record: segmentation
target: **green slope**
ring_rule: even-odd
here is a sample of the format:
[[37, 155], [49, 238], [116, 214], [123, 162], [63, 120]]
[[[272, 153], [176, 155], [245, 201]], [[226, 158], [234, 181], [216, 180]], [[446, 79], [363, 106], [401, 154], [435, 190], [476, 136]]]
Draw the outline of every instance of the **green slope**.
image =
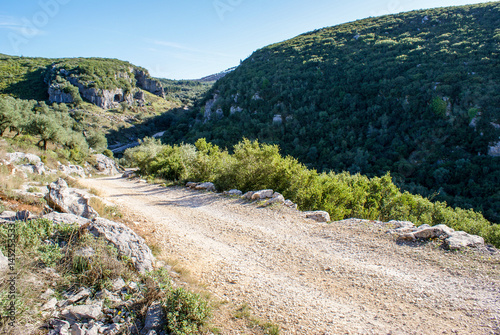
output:
[[[290, 40], [257, 50], [234, 71], [218, 81], [198, 108], [172, 124], [178, 125], [164, 139], [169, 142], [191, 142], [202, 136], [221, 146], [230, 146], [244, 137], [279, 144], [283, 151], [320, 170], [348, 171], [380, 176], [389, 170], [399, 186], [412, 192], [444, 200], [453, 205], [480, 210], [491, 220], [500, 222], [500, 158], [487, 156], [489, 146], [499, 141], [500, 131], [500, 3], [490, 3], [470, 6], [435, 9], [367, 19], [304, 34]], [[211, 114], [206, 111], [212, 105]], [[211, 101], [216, 93], [218, 99]]]

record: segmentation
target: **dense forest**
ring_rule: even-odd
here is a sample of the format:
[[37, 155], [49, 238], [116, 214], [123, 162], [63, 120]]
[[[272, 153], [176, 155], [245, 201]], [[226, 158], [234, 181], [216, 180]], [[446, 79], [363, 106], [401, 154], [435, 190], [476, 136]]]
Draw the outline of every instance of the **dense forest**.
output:
[[390, 172], [394, 182], [404, 190], [456, 206], [479, 210], [491, 221], [500, 222], [500, 158], [491, 156], [491, 147], [498, 143], [500, 134], [500, 3], [485, 4], [418, 11], [367, 19], [315, 31], [257, 50], [235, 70], [217, 82], [198, 106], [183, 114], [161, 120], [171, 129], [164, 136], [165, 143], [193, 143], [201, 137], [222, 147], [230, 148], [244, 137], [278, 145], [284, 154], [294, 156], [309, 167], [322, 171], [361, 173], [370, 176], [382, 176]]

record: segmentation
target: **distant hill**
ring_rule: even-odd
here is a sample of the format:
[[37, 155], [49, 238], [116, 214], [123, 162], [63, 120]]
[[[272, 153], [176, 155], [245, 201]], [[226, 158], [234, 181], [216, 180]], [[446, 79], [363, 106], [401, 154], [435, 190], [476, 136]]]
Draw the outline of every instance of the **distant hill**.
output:
[[244, 137], [279, 144], [283, 151], [320, 170], [360, 172], [372, 176], [390, 172], [399, 186], [412, 192], [446, 201], [452, 205], [481, 210], [491, 221], [500, 222], [500, 158], [494, 157], [500, 154], [500, 6], [499, 2], [476, 5], [425, 10], [367, 19], [306, 33], [295, 38], [257, 50], [236, 69], [217, 81], [198, 108], [171, 122], [173, 128], [164, 135], [167, 142], [192, 142], [201, 136], [223, 147], [229, 147]]
[[233, 67], [223, 71], [216, 74], [210, 75], [197, 80], [197, 81], [204, 82], [209, 82], [216, 81], [224, 77], [228, 74], [235, 70], [238, 67]]

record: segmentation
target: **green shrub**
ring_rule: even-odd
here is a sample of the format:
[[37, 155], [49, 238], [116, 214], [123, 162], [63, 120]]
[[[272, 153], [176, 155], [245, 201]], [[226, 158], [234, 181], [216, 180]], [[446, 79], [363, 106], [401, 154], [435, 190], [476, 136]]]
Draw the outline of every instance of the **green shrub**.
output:
[[281, 156], [277, 145], [261, 144], [257, 141], [244, 140], [237, 144], [232, 155], [201, 139], [196, 142], [196, 146], [186, 145], [162, 145], [149, 139], [129, 153], [133, 164], [138, 165], [143, 172], [151, 176], [176, 181], [212, 181], [220, 191], [238, 187], [243, 192], [269, 188], [281, 193], [287, 198], [295, 202], [303, 210], [327, 210], [334, 221], [352, 217], [374, 220], [408, 220], [420, 225], [425, 223], [430, 225], [445, 224], [455, 229], [482, 236], [488, 242], [500, 247], [500, 239], [498, 235], [499, 226], [492, 226], [480, 213], [459, 208], [453, 209], [444, 202], [433, 202], [419, 195], [413, 195], [407, 192], [401, 192], [393, 182], [390, 174], [380, 177], [369, 178], [360, 174], [340, 173], [322, 173], [309, 169], [294, 158]]
[[167, 315], [167, 330], [174, 335], [181, 335], [198, 334], [210, 316], [211, 312], [207, 302], [198, 295], [187, 291], [182, 288], [177, 288], [171, 292], [164, 303], [164, 307]]

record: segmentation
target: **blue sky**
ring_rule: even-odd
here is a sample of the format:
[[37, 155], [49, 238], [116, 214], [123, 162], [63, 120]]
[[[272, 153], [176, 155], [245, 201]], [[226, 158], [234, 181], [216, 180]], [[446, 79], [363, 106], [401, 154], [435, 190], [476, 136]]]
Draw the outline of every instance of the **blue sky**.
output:
[[328, 0], [301, 1], [297, 0], [183, 0], [172, 1], [166, 0], [17, 0], [0, 0], [0, 53], [33, 57], [98, 57], [117, 58], [147, 68], [153, 76], [174, 79], [194, 79], [218, 72], [239, 64], [240, 59], [245, 59], [255, 50], [270, 44], [288, 39], [308, 31], [369, 17], [418, 9], [478, 3], [486, 1], [434, 0], [377, 0], [373, 1], [359, 0], [346, 1]]

